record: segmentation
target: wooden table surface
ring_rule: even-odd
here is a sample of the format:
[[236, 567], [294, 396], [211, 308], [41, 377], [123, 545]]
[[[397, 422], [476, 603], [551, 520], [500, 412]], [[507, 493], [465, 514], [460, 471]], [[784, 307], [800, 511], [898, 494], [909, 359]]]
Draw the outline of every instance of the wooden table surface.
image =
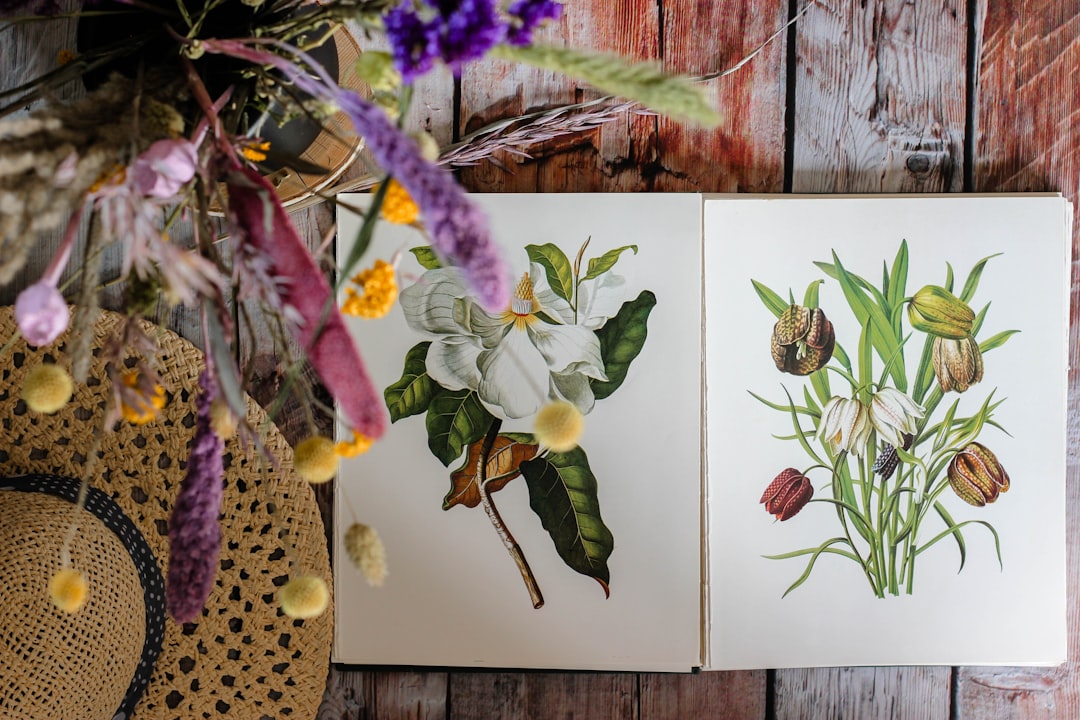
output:
[[[818, 0], [793, 27], [736, 73], [708, 84], [725, 118], [717, 131], [690, 130], [668, 120], [639, 114], [622, 117], [599, 129], [529, 148], [531, 160], [508, 157], [461, 172], [464, 183], [473, 191], [540, 192], [661, 192], [666, 191], [847, 193], [1060, 191], [1078, 203], [1080, 187], [1080, 0]], [[1053, 669], [957, 667], [796, 669], [706, 673], [694, 675], [421, 671], [368, 671], [333, 667], [320, 719], [619, 719], [661, 720], [689, 718], [1080, 718], [1080, 619], [1077, 615], [1080, 491], [1077, 484], [1079, 411], [1076, 370], [1070, 372], [1068, 496], [1069, 664]], [[669, 70], [702, 74], [732, 66], [807, 5], [807, 0], [566, 0], [565, 19], [546, 33], [549, 40], [660, 60]], [[548, 73], [488, 62], [469, 67], [457, 82], [446, 73], [423, 80], [412, 117], [445, 144], [492, 120], [537, 108], [588, 99], [593, 92]], [[39, 54], [47, 44], [0, 38], [3, 61], [16, 70], [0, 80], [5, 87], [56, 60]], [[331, 210], [324, 206], [297, 213], [296, 220], [314, 243], [332, 224]], [[273, 393], [273, 357], [256, 356], [256, 398]], [[1069, 364], [1076, 365], [1078, 275], [1074, 264]], [[161, 318], [197, 342], [197, 330], [183, 313]], [[40, 272], [50, 253], [44, 252], [20, 283]], [[9, 303], [17, 286], [0, 290], [0, 299]], [[287, 436], [303, 426], [285, 418]]]

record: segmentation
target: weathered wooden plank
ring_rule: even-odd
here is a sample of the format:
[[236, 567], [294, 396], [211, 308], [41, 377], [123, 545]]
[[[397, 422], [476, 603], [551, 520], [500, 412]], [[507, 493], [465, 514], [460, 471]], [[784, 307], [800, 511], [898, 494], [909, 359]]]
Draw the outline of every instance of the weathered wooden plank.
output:
[[709, 718], [713, 720], [749, 720], [766, 717], [766, 691], [767, 673], [763, 670], [756, 671], [708, 672], [693, 675], [651, 674], [640, 674], [640, 720], [682, 720], [686, 718]]
[[[838, 0], [822, 0], [801, 19], [796, 30], [795, 113], [792, 189], [797, 192], [936, 192], [962, 189], [963, 158], [966, 26], [965, 5], [959, 0], [934, 3], [911, 3], [898, 0], [868, 0], [859, 4]], [[950, 672], [948, 668], [840, 668], [777, 671], [774, 692], [777, 717], [945, 717], [949, 712]]]
[[[979, 59], [974, 178], [975, 190], [988, 191], [1061, 190], [1075, 203], [1080, 199], [1080, 82], [1076, 73], [1080, 63], [1080, 7], [1070, 0], [979, 0], [977, 11]], [[1080, 374], [1074, 369], [1069, 373], [1069, 457], [1066, 486], [1069, 661], [1061, 668], [959, 668], [956, 679], [956, 718], [1055, 718], [1080, 716], [1080, 664], [1077, 653], [1080, 634], [1080, 500], [1080, 456], [1077, 451], [1080, 441]], [[1074, 258], [1070, 334], [1070, 366], [1076, 369], [1080, 356], [1080, 298], [1078, 294], [1080, 267]], [[1080, 232], [1080, 217], [1074, 227], [1074, 257]]]
[[[524, 161], [500, 153], [499, 164], [487, 163], [462, 171], [464, 185], [475, 191], [535, 191], [580, 192], [645, 190], [649, 188], [642, 167], [655, 160], [656, 119], [632, 113], [599, 129], [527, 149], [536, 159]], [[595, 96], [596, 92], [555, 73], [517, 66], [502, 61], [490, 61], [467, 67], [461, 78], [461, 125], [466, 133], [497, 119], [515, 116], [537, 108], [572, 103]], [[598, 1], [566, 4], [563, 18], [536, 36], [544, 42], [618, 53], [640, 59], [656, 59], [659, 52], [659, 14], [654, 0], [626, 0], [616, 3]]]
[[842, 0], [821, 0], [800, 21], [797, 31], [793, 191], [798, 192], [925, 192], [959, 191], [962, 187], [965, 104], [966, 17], [964, 0], [948, 0], [936, 3], [915, 3], [902, 0], [867, 0], [858, 4]]
[[[706, 83], [710, 99], [722, 112], [723, 122], [715, 131], [697, 128], [666, 118], [658, 118], [657, 161], [645, 169], [652, 177], [651, 191], [747, 192], [780, 192], [783, 186], [786, 89], [786, 38], [781, 35], [738, 72]], [[698, 77], [735, 66], [787, 22], [787, 1], [717, 0], [709, 3], [696, 0], [676, 0], [663, 3], [663, 59], [666, 70]]]
[[875, 719], [938, 720], [949, 716], [949, 670], [941, 668], [840, 668], [827, 670], [789, 670], [776, 672], [775, 701], [775, 715], [778, 720], [813, 717]]
[[562, 720], [634, 720], [637, 716], [637, 676], [633, 674], [600, 673], [596, 674], [580, 673], [451, 673], [449, 683], [449, 717], [455, 720], [548, 720], [553, 717]]

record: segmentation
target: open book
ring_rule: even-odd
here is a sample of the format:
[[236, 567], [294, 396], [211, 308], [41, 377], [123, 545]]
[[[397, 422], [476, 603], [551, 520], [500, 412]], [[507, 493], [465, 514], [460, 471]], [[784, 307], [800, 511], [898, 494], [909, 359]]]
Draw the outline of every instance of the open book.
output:
[[[777, 196], [476, 194], [516, 275], [514, 308], [491, 314], [476, 304], [456, 270], [443, 268], [420, 229], [381, 223], [366, 258], [398, 259], [399, 301], [386, 318], [348, 322], [394, 421], [386, 436], [365, 455], [341, 463], [335, 504], [336, 662], [353, 664], [670, 671], [859, 664], [1056, 664], [1066, 659], [1065, 456], [1071, 207], [1060, 196], [815, 197]], [[345, 554], [343, 535], [354, 522], [376, 526], [388, 553], [389, 573], [383, 587], [370, 587]], [[553, 451], [533, 435], [536, 412], [555, 398], [584, 413], [584, 431], [574, 449]], [[338, 257], [346, 258], [362, 220], [341, 209]], [[343, 196], [343, 206], [363, 207], [367, 196]]]

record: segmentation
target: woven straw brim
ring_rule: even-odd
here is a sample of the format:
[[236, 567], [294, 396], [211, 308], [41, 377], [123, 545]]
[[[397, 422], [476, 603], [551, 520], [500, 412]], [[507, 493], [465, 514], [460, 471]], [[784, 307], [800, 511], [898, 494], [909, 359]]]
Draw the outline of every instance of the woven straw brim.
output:
[[71, 566], [83, 574], [95, 591], [88, 596], [86, 606], [72, 615], [53, 607], [47, 590], [51, 576], [61, 568], [61, 548], [67, 523], [75, 516], [71, 502], [43, 493], [0, 492], [0, 575], [3, 579], [0, 596], [0, 717], [10, 720], [53, 718], [113, 718], [139, 662], [145, 636], [143, 591], [133, 560], [117, 536], [89, 512], [78, 512], [78, 542], [72, 546]]
[[[249, 426], [263, 430], [263, 443], [280, 462], [276, 469], [262, 456], [233, 439], [226, 443], [221, 555], [216, 584], [199, 621], [181, 626], [170, 620], [166, 627], [164, 648], [134, 718], [313, 718], [324, 691], [331, 650], [333, 607], [315, 619], [293, 620], [281, 613], [276, 593], [289, 578], [304, 574], [319, 575], [332, 587], [323, 527], [312, 489], [292, 471], [292, 451], [255, 402], [248, 400]], [[110, 496], [139, 528], [160, 562], [162, 573], [167, 574], [169, 514], [183, 477], [195, 423], [198, 377], [204, 366], [202, 352], [176, 334], [145, 323], [146, 332], [158, 342], [157, 364], [169, 401], [156, 419], [142, 427], [123, 421], [105, 431], [90, 483]], [[56, 362], [70, 370], [66, 332], [48, 349], [34, 349], [20, 339], [0, 360], [0, 476], [36, 472], [81, 478], [95, 434], [100, 433], [111, 390], [101, 347], [107, 338], [117, 335], [125, 319], [103, 311], [96, 325], [88, 383], [77, 386], [72, 402], [52, 416], [30, 412], [20, 397], [25, 373], [43, 362]], [[0, 345], [16, 334], [11, 307], [0, 308]]]

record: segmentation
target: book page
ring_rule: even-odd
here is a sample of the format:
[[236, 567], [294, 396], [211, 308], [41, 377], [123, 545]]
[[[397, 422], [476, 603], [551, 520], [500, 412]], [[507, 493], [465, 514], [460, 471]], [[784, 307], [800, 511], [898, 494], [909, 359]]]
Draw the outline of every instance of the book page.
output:
[[1068, 290], [1070, 232], [1066, 202], [1058, 197], [940, 197], [928, 198], [706, 198], [704, 220], [706, 293], [707, 453], [712, 668], [718, 669], [850, 665], [1057, 664], [1066, 657], [1065, 554], [1065, 462]]
[[[427, 240], [417, 229], [380, 223], [362, 266], [400, 254], [397, 275], [403, 294], [388, 316], [378, 319], [349, 318], [350, 332], [395, 418], [385, 437], [364, 455], [342, 462], [335, 497], [336, 662], [361, 664], [481, 667], [687, 671], [700, 664], [701, 415], [700, 198], [695, 195], [476, 195], [512, 268], [517, 298], [512, 312], [483, 313], [455, 272], [439, 268]], [[585, 429], [578, 448], [559, 452], [536, 445], [533, 416], [554, 395], [584, 411]], [[382, 587], [371, 587], [350, 563], [342, 539], [353, 522], [375, 526], [385, 544], [389, 573]], [[341, 211], [338, 258], [345, 259], [361, 224], [358, 215]], [[492, 442], [483, 491], [476, 471], [488, 436]], [[529, 573], [507, 549], [510, 535]], [[368, 196], [344, 196], [343, 203], [362, 204]], [[505, 528], [492, 522], [493, 507]]]

